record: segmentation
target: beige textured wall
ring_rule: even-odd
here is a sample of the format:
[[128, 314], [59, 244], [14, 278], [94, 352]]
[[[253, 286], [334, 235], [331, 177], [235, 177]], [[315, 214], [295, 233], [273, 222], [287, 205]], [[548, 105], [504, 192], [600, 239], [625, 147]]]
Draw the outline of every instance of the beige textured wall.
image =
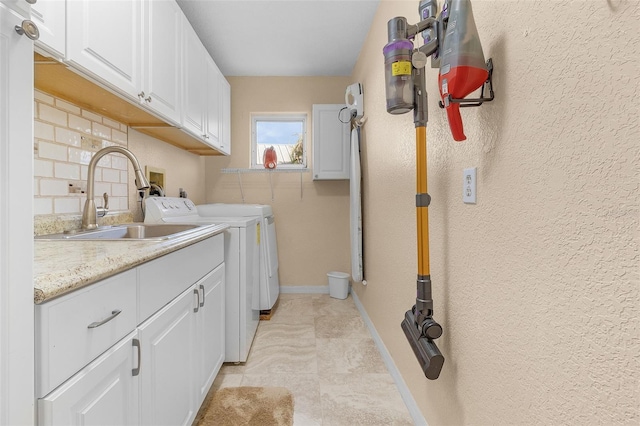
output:
[[[386, 21], [395, 16], [407, 16], [410, 22], [417, 21], [417, 1], [382, 1], [352, 78], [364, 84], [366, 116], [363, 150], [366, 286], [354, 286], [429, 424], [637, 424], [640, 419], [639, 240], [639, 199], [640, 129], [638, 122], [640, 15], [637, 1], [473, 1], [474, 12], [486, 57], [493, 57], [496, 100], [480, 108], [462, 111], [468, 141], [455, 144], [450, 135], [444, 114], [437, 106], [437, 70], [428, 70], [430, 120], [428, 129], [431, 259], [436, 318], [444, 327], [444, 336], [437, 341], [447, 361], [437, 382], [425, 379], [400, 328], [403, 312], [414, 303], [416, 274], [414, 200], [415, 185], [414, 130], [411, 114], [391, 117], [385, 110], [382, 46], [386, 44]], [[478, 205], [462, 204], [462, 171], [470, 166], [478, 166]]]
[[[189, 198], [197, 204], [205, 202], [205, 180], [204, 157], [193, 154], [149, 136], [130, 128], [128, 132], [128, 147], [135, 154], [144, 170], [146, 165], [154, 168], [165, 169], [165, 196], [179, 197], [179, 188], [184, 188]], [[135, 220], [142, 220], [137, 201], [139, 200], [135, 186], [133, 173], [131, 169], [130, 173], [129, 198], [129, 209], [136, 213]]]
[[[350, 272], [349, 243], [349, 181], [313, 181], [310, 173], [303, 173], [301, 178], [299, 173], [276, 173], [272, 174], [273, 200], [268, 173], [242, 174], [242, 185], [245, 203], [272, 204], [276, 221], [279, 256], [279, 275], [281, 286], [310, 286], [327, 285], [326, 273], [333, 270]], [[325, 104], [344, 103], [344, 91], [351, 82], [348, 77], [228, 77], [231, 87], [231, 139], [232, 153], [230, 157], [211, 157], [206, 159], [206, 202], [243, 203], [238, 176], [220, 173], [221, 168], [250, 168], [251, 125], [250, 113], [289, 112], [307, 113], [307, 165], [312, 169], [312, 104]]]

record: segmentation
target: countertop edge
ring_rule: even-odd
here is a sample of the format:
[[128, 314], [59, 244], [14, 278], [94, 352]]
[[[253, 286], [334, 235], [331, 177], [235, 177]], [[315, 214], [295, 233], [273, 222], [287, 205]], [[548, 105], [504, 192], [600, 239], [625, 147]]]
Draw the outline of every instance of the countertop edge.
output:
[[[84, 241], [80, 240], [68, 241], [36, 240], [34, 244], [34, 304], [39, 305], [89, 285], [175, 251], [219, 234], [228, 228], [227, 224], [214, 225], [199, 233], [193, 233], [184, 237], [161, 241]], [[96, 261], [86, 262], [89, 257], [94, 257]]]

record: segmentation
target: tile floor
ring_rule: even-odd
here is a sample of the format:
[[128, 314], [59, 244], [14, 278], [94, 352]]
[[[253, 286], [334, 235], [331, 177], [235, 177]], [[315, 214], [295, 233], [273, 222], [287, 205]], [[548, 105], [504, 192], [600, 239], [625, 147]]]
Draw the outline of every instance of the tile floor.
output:
[[351, 296], [344, 300], [331, 298], [324, 294], [281, 294], [278, 307], [270, 321], [261, 321], [247, 362], [243, 364], [224, 364], [214, 384], [214, 389], [231, 386], [284, 386], [293, 392], [295, 405], [294, 426], [331, 425], [412, 425], [412, 420], [400, 395]]

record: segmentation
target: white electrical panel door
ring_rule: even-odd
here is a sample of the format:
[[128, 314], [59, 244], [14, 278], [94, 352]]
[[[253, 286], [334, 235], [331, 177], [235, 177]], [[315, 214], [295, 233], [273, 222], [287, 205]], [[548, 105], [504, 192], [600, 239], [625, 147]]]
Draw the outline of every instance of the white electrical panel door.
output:
[[313, 165], [313, 180], [348, 180], [350, 171], [350, 147], [349, 138], [350, 122], [343, 123], [340, 119], [348, 118], [348, 114], [339, 112], [346, 106], [342, 104], [313, 104]]

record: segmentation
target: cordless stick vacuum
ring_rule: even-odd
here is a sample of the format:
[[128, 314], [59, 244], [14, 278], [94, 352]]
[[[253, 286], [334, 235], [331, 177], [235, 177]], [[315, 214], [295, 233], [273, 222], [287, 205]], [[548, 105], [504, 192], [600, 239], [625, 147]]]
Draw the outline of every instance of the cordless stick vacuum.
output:
[[[401, 326], [427, 378], [433, 380], [438, 378], [444, 363], [444, 358], [434, 340], [442, 336], [443, 328], [434, 320], [429, 258], [428, 208], [431, 198], [427, 191], [427, 160], [426, 127], [428, 119], [428, 109], [425, 76], [427, 56], [432, 55], [432, 67], [440, 67], [439, 84], [442, 98], [445, 103], [454, 140], [463, 140], [462, 125], [457, 103], [462, 100], [453, 98], [451, 94], [464, 97], [484, 84], [488, 73], [484, 65], [484, 57], [480, 48], [480, 61], [469, 61], [469, 53], [477, 58], [479, 43], [469, 0], [447, 0], [440, 15], [436, 20], [437, 0], [422, 0], [418, 8], [422, 21], [415, 25], [409, 25], [405, 17], [397, 17], [388, 21], [388, 43], [384, 48], [387, 111], [392, 114], [402, 114], [414, 109], [414, 122], [416, 131], [417, 191], [416, 195], [418, 272], [417, 277], [417, 295], [415, 305], [405, 313]], [[425, 44], [414, 50], [413, 40], [421, 31]], [[467, 35], [478, 42], [465, 50], [465, 31], [475, 32]], [[472, 66], [477, 66], [481, 69], [477, 72]], [[451, 26], [450, 31], [446, 33], [447, 25]], [[456, 79], [451, 79], [450, 75], [455, 75]], [[451, 37], [448, 44], [446, 37]], [[476, 80], [481, 80], [478, 86]]]

